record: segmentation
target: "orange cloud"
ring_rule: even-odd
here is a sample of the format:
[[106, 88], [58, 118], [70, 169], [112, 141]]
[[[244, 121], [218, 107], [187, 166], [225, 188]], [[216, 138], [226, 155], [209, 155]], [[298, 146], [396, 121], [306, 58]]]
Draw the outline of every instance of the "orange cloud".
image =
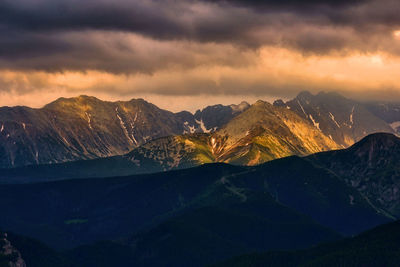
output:
[[[351, 96], [357, 96], [390, 99], [400, 96], [400, 81], [397, 76], [400, 65], [400, 59], [384, 53], [363, 54], [359, 53], [320, 55], [305, 55], [293, 50], [267, 46], [260, 49], [254, 63], [242, 66], [209, 65], [200, 65], [196, 67], [185, 69], [180, 68], [159, 70], [151, 74], [114, 74], [101, 71], [91, 71], [81, 72], [69, 71], [58, 73], [11, 71], [0, 71], [0, 83], [2, 90], [0, 94], [0, 105], [26, 104], [32, 106], [40, 106], [60, 96], [75, 96], [81, 94], [94, 95], [107, 100], [127, 99], [142, 97], [163, 107], [176, 111], [184, 109], [194, 110], [203, 106], [209, 102], [214, 103], [239, 102], [243, 99], [251, 102], [259, 98], [270, 100], [277, 97], [290, 97], [302, 90], [309, 90], [313, 92], [324, 90], [335, 90]], [[235, 48], [239, 56], [241, 52], [239, 48]], [[185, 101], [173, 101], [179, 99]]]

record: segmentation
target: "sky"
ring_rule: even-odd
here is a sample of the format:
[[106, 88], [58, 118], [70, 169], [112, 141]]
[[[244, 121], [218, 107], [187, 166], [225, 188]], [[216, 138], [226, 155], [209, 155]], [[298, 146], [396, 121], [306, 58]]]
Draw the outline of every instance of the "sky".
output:
[[210, 104], [240, 103], [243, 99], [251, 103], [259, 99], [271, 101], [278, 98], [288, 99], [305, 90], [312, 92], [327, 91], [336, 91], [346, 96], [360, 100], [379, 100], [400, 101], [400, 2], [396, 0], [84, 0], [0, 0], [0, 106], [25, 105], [39, 107], [60, 97], [70, 97], [83, 94], [92, 95], [105, 100], [127, 100], [133, 98], [143, 98], [159, 106], [173, 111], [188, 110], [192, 111]]

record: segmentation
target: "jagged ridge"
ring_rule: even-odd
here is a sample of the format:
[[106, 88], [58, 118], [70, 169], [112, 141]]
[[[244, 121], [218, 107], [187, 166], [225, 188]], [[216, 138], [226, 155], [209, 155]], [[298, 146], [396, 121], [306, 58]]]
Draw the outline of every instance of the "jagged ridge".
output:
[[[33, 164], [54, 163], [76, 160], [89, 159], [125, 154], [134, 148], [143, 144], [155, 138], [186, 133], [209, 132], [221, 126], [217, 121], [209, 121], [210, 115], [208, 110], [196, 112], [196, 116], [188, 112], [173, 113], [159, 108], [143, 99], [133, 99], [129, 101], [120, 101], [114, 102], [102, 101], [94, 97], [83, 96], [72, 98], [61, 98], [39, 109], [34, 109], [26, 107], [0, 108], [0, 167], [13, 167]], [[223, 122], [230, 119], [240, 113], [245, 107], [241, 109], [228, 106], [216, 106], [208, 108]]]

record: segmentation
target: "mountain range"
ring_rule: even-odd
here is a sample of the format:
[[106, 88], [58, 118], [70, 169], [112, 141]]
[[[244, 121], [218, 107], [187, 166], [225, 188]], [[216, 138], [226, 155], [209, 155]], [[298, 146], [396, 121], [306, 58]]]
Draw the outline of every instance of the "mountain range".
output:
[[[244, 102], [238, 105], [225, 106], [221, 105], [210, 106], [193, 114], [187, 112], [173, 113], [159, 109], [155, 106], [140, 99], [127, 102], [104, 102], [92, 97], [83, 96], [69, 99], [60, 99], [40, 109], [35, 110], [22, 107], [0, 109], [0, 122], [3, 126], [0, 135], [1, 162], [0, 183], [42, 181], [66, 178], [77, 178], [115, 176], [157, 172], [192, 167], [207, 163], [222, 162], [245, 166], [253, 166], [275, 159], [293, 155], [304, 156], [323, 151], [329, 151], [348, 147], [369, 134], [377, 132], [396, 133], [396, 120], [400, 120], [399, 106], [393, 103], [362, 103], [346, 98], [335, 93], [321, 93], [314, 95], [303, 91], [295, 99], [285, 102], [279, 99], [272, 104], [261, 100], [251, 105]], [[11, 133], [12, 124], [15, 130]]]
[[[278, 100], [272, 104], [259, 100], [248, 108], [212, 133], [207, 134], [187, 135], [162, 138], [148, 142], [125, 155], [139, 166], [151, 166], [159, 171], [198, 165], [213, 162], [223, 162], [238, 165], [256, 165], [267, 161], [292, 155], [303, 156], [318, 152], [348, 147], [369, 134], [379, 132], [396, 133], [396, 122], [389, 123], [387, 114], [380, 113], [373, 109], [371, 103], [367, 104], [348, 99], [335, 93], [321, 93], [314, 95], [307, 92], [301, 92], [295, 99], [285, 102]], [[392, 104], [385, 107], [396, 109], [396, 105]], [[400, 120], [400, 116], [392, 114], [394, 118]]]
[[201, 111], [197, 111], [194, 115], [188, 112], [171, 113], [141, 99], [135, 99], [125, 102], [121, 101], [113, 102], [102, 101], [94, 97], [84, 96], [73, 98], [61, 98], [39, 109], [34, 109], [26, 107], [0, 107], [0, 167], [15, 167], [35, 164], [54, 163], [97, 158], [124, 154], [148, 141], [159, 137], [199, 132], [209, 132], [217, 128], [230, 119], [247, 108], [248, 104], [244, 102], [239, 105], [224, 106], [220, 105], [208, 107]]

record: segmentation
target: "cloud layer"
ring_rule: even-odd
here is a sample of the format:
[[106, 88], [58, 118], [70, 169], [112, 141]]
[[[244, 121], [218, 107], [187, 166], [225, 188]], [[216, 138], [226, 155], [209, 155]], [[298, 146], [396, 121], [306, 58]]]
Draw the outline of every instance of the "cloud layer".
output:
[[[2, 0], [0, 6], [0, 93], [12, 95], [24, 95], [38, 91], [68, 93], [90, 92], [107, 94], [111, 97], [146, 94], [189, 96], [203, 94], [290, 96], [300, 90], [335, 89], [353, 94], [361, 90], [393, 92], [400, 90], [400, 83], [387, 74], [395, 74], [400, 62], [400, 39], [396, 34], [400, 29], [400, 5], [397, 0], [282, 0], [138, 0], [134, 1], [124, 0]], [[69, 76], [80, 77], [81, 86], [67, 83], [54, 85], [54, 77]], [[340, 72], [350, 66], [351, 70], [345, 73]], [[88, 80], [93, 80], [89, 87], [84, 82]]]

